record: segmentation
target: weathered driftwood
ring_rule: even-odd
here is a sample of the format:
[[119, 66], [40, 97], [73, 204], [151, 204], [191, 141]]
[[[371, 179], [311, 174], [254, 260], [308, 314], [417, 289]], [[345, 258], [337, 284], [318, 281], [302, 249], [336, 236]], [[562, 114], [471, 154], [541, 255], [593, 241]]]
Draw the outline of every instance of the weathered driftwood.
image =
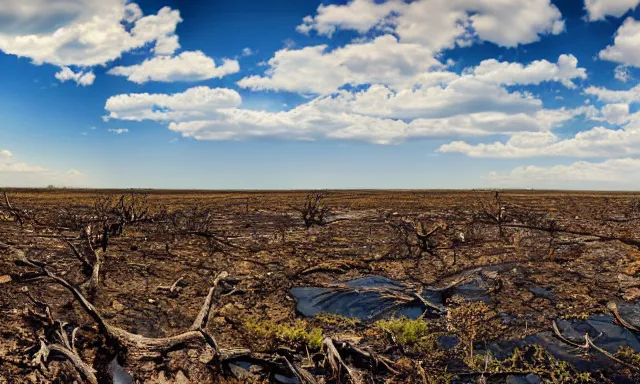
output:
[[228, 276], [228, 272], [220, 272], [216, 278], [198, 314], [191, 327], [184, 332], [174, 336], [159, 338], [148, 338], [141, 335], [131, 333], [109, 323], [85, 297], [81, 292], [65, 279], [58, 276], [49, 270], [45, 264], [27, 258], [23, 251], [11, 246], [0, 243], [2, 247], [7, 248], [18, 257], [18, 263], [39, 270], [42, 275], [49, 278], [59, 285], [67, 289], [78, 301], [83, 309], [98, 325], [100, 330], [120, 351], [125, 352], [126, 356], [135, 360], [156, 357], [165, 352], [181, 345], [207, 343], [219, 353], [215, 339], [209, 334], [205, 330], [213, 302], [213, 295], [220, 281]]

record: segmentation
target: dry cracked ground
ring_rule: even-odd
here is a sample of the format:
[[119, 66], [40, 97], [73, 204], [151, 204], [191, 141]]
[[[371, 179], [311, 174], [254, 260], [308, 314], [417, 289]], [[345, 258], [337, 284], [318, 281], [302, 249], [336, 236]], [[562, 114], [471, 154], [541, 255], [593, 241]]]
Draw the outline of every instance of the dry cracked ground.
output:
[[246, 192], [49, 190], [7, 190], [0, 204], [0, 383], [241, 383], [245, 382], [306, 383], [515, 383], [638, 382], [640, 378], [640, 308], [634, 305], [640, 297], [640, 195], [617, 193], [517, 191], [386, 191]]

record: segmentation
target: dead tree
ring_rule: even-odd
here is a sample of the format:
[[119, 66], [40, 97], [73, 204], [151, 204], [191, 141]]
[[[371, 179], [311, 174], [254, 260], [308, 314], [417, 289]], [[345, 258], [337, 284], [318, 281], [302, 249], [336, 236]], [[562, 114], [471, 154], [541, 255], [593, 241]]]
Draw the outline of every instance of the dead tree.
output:
[[496, 190], [494, 197], [489, 201], [480, 201], [477, 203], [479, 211], [477, 215], [479, 220], [483, 222], [487, 222], [491, 224], [497, 225], [500, 239], [504, 239], [505, 235], [504, 230], [504, 224], [508, 222], [507, 205], [503, 202], [499, 192]]
[[321, 191], [319, 192], [311, 192], [306, 195], [301, 206], [289, 206], [299, 213], [304, 222], [305, 227], [309, 228], [315, 225], [322, 226], [328, 223], [327, 218], [331, 211], [329, 207], [325, 205], [324, 200], [326, 196], [326, 192]]

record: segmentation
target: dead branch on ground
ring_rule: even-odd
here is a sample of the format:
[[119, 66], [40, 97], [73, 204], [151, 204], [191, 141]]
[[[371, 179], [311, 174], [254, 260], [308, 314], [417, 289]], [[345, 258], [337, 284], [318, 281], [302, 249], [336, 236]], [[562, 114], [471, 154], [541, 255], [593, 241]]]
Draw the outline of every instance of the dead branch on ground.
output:
[[160, 338], [148, 338], [141, 335], [131, 333], [108, 322], [91, 303], [87, 300], [83, 294], [68, 281], [49, 270], [46, 264], [27, 258], [23, 251], [9, 245], [0, 242], [0, 246], [9, 250], [17, 257], [17, 264], [38, 270], [44, 276], [49, 278], [55, 283], [67, 289], [79, 303], [83, 309], [97, 324], [100, 330], [108, 340], [114, 344], [119, 351], [125, 353], [127, 357], [137, 360], [157, 357], [163, 353], [179, 346], [193, 344], [209, 344], [217, 353], [221, 353], [214, 339], [205, 329], [213, 303], [213, 297], [219, 282], [229, 277], [226, 272], [219, 273], [210, 289], [198, 315], [189, 329], [178, 335]]

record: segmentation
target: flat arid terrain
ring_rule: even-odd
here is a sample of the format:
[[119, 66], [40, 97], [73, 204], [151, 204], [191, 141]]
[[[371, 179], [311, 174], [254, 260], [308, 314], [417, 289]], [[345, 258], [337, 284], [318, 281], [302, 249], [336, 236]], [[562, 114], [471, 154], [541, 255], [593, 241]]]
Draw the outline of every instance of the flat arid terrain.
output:
[[30, 190], [7, 189], [0, 201], [0, 383], [383, 383], [635, 383], [640, 379], [640, 240], [640, 195], [624, 193], [530, 191], [350, 191], [208, 192], [204, 191]]

